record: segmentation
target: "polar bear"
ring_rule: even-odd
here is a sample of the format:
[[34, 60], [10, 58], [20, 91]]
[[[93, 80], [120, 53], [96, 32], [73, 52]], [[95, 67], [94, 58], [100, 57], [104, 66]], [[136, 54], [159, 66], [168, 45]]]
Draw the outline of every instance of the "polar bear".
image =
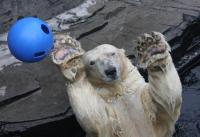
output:
[[136, 66], [132, 65], [131, 61], [125, 56], [125, 51], [108, 44], [104, 44], [86, 52], [82, 49], [79, 42], [67, 35], [66, 36], [61, 34], [56, 36], [54, 51], [52, 53], [52, 59], [54, 63], [58, 65], [66, 80], [67, 92], [73, 110], [78, 121], [83, 129], [85, 130], [88, 137], [171, 137], [174, 131], [174, 126], [180, 114], [180, 111], [182, 99], [182, 88], [180, 80], [171, 58], [170, 53], [170, 47], [161, 33], [157, 32], [153, 32], [149, 34], [146, 33], [138, 38], [137, 46], [135, 46], [136, 55], [139, 65], [148, 71], [148, 82], [145, 82], [144, 78], [141, 76]]

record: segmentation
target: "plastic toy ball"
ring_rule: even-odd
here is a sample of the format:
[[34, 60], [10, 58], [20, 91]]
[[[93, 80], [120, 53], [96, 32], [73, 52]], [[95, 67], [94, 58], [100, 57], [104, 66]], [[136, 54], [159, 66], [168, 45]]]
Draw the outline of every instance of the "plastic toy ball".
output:
[[27, 17], [19, 20], [11, 27], [8, 33], [7, 42], [8, 40], [8, 46], [10, 50], [12, 55], [14, 55], [17, 59], [22, 61], [25, 62], [36, 62], [41, 60], [47, 56], [53, 47], [53, 35], [51, 30], [45, 22], [37, 18], [31, 17]]

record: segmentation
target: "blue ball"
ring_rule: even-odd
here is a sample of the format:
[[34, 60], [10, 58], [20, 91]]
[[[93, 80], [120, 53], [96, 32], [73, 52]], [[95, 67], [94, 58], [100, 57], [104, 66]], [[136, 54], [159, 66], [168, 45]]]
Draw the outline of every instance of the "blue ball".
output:
[[25, 62], [36, 62], [41, 60], [47, 56], [53, 47], [53, 35], [51, 30], [45, 22], [37, 18], [31, 17], [27, 17], [17, 21], [10, 29], [8, 33], [7, 42], [8, 40], [8, 46], [10, 50], [12, 55], [14, 55], [17, 59], [22, 61]]

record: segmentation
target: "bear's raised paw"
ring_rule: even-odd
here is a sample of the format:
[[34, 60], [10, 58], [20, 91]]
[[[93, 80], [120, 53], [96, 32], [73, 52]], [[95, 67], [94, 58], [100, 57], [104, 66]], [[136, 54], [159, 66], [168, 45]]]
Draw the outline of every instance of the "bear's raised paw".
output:
[[138, 59], [139, 66], [143, 68], [146, 68], [158, 60], [164, 59], [165, 58], [169, 55], [169, 51], [171, 50], [169, 45], [165, 39], [164, 35], [158, 32], [151, 32], [150, 34], [146, 33], [145, 32], [142, 36], [138, 37], [137, 44], [137, 46], [135, 47], [137, 59]]
[[83, 64], [81, 60], [81, 57], [85, 52], [82, 48], [80, 43], [75, 39], [65, 34], [57, 34], [56, 36], [55, 34], [54, 48], [51, 55], [53, 62], [58, 65], [62, 72], [65, 77], [68, 80], [72, 82], [73, 81], [76, 79], [78, 69], [83, 67]]

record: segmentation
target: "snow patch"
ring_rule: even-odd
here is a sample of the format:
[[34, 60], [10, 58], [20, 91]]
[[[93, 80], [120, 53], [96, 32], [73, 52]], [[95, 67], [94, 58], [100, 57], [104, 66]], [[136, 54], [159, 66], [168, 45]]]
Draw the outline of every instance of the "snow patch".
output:
[[5, 96], [6, 92], [6, 86], [2, 86], [1, 88], [0, 86], [0, 96]]
[[0, 34], [0, 41], [7, 41], [7, 37], [8, 33], [6, 32], [7, 33]]
[[78, 21], [85, 20], [83, 19], [91, 15], [92, 14], [88, 12], [88, 8], [91, 7], [91, 6], [96, 4], [96, 0], [86, 0], [86, 1], [77, 7], [60, 14], [53, 18], [47, 21], [50, 26], [51, 26], [53, 30], [59, 31], [61, 30], [65, 30], [69, 29], [70, 25], [71, 25], [77, 22]]
[[7, 39], [7, 33], [3, 33], [5, 34], [1, 34], [0, 37], [0, 41], [2, 41], [2, 43], [0, 43], [0, 71], [4, 69], [3, 68], [9, 65], [16, 63], [20, 64], [22, 63], [18, 60], [12, 55], [11, 54], [9, 49], [8, 48], [7, 44], [2, 44], [5, 43], [6, 43]]
[[79, 6], [75, 8], [70, 10], [69, 12], [74, 13], [76, 13], [76, 16], [79, 17], [84, 17], [90, 15], [89, 11], [88, 13], [88, 8], [91, 6], [96, 4], [96, 1], [94, 0], [88, 0]]

